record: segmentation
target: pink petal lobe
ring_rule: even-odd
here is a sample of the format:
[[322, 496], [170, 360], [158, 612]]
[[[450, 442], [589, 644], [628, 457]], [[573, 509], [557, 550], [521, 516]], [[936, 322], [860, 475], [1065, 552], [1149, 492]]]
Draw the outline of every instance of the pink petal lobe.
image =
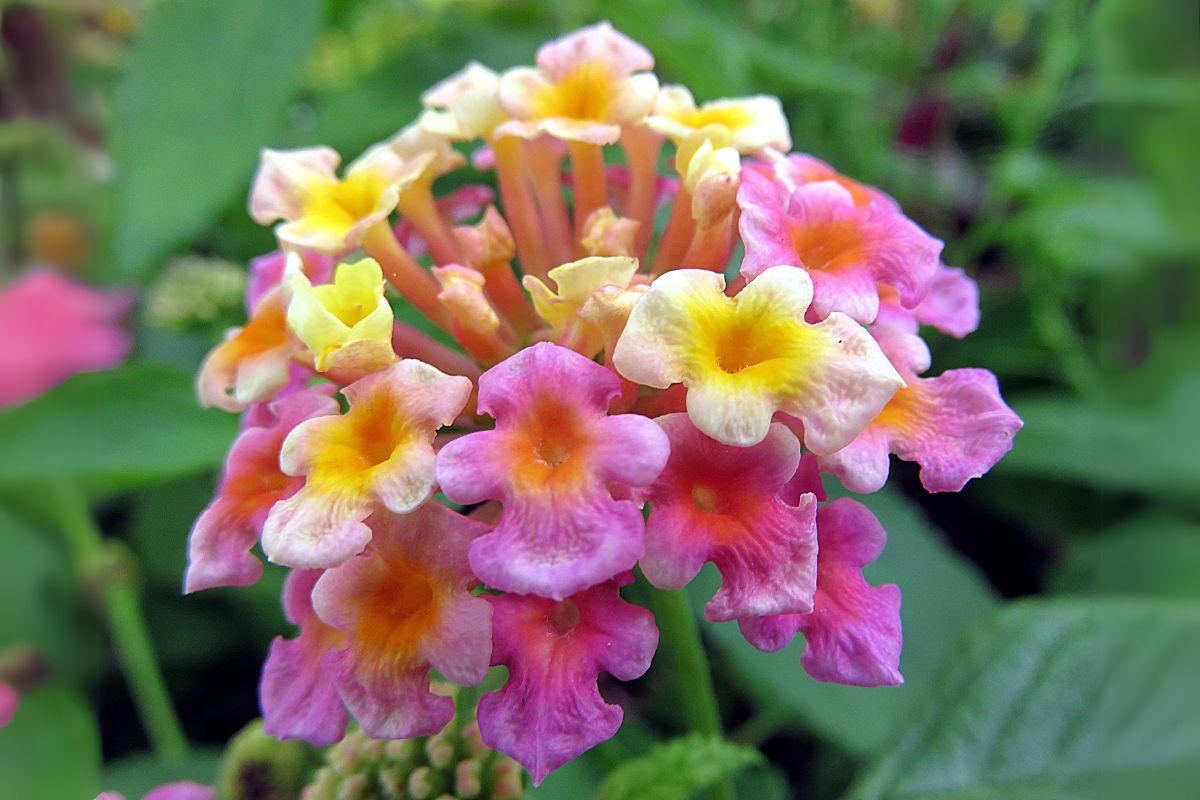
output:
[[472, 543], [469, 554], [474, 573], [490, 587], [559, 600], [631, 568], [642, 553], [644, 524], [638, 505], [625, 499], [633, 489], [650, 482], [666, 462], [669, 444], [659, 427], [636, 415], [607, 416], [608, 403], [621, 392], [614, 373], [567, 348], [543, 342], [520, 352], [487, 371], [479, 380], [479, 409], [497, 418], [496, 430], [469, 434], [444, 445], [438, 456], [437, 475], [442, 491], [454, 502], [471, 503], [497, 499], [504, 508], [494, 530]]
[[509, 667], [509, 680], [502, 690], [483, 696], [479, 706], [479, 723], [484, 742], [518, 760], [530, 771], [537, 786], [548, 773], [615, 734], [624, 716], [620, 707], [607, 704], [598, 692], [597, 677], [604, 670], [622, 680], [636, 679], [648, 669], [659, 638], [651, 613], [620, 599], [619, 587], [631, 579], [626, 575], [591, 588], [561, 602], [521, 595], [488, 596], [494, 608], [495, 643], [491, 663]]
[[189, 781], [182, 781], [168, 784], [158, 787], [144, 796], [142, 800], [217, 800], [217, 795], [214, 788]]
[[263, 714], [265, 733], [280, 739], [301, 739], [315, 745], [327, 745], [339, 741], [344, 732], [348, 717], [337, 691], [336, 677], [340, 668], [341, 651], [346, 645], [346, 637], [317, 618], [311, 606], [311, 592], [321, 573], [317, 570], [296, 570], [289, 574], [284, 586], [283, 603], [287, 618], [302, 629], [296, 639], [275, 638], [264, 665], [260, 687], [260, 703]]
[[927, 294], [912, 310], [921, 324], [929, 325], [948, 335], [961, 339], [977, 329], [980, 321], [979, 290], [977, 283], [960, 268], [947, 267], [943, 265], [938, 270], [929, 287]]
[[374, 738], [406, 738], [437, 733], [453, 716], [453, 701], [430, 691], [429, 672], [435, 667], [460, 684], [476, 684], [485, 676], [491, 655], [491, 607], [485, 599], [472, 596], [470, 589], [475, 580], [467, 561], [467, 546], [487, 528], [435, 502], [431, 502], [403, 516], [379, 510], [368, 521], [374, 534], [366, 551], [322, 575], [313, 592], [313, 606], [322, 621], [346, 634], [349, 646], [341, 653], [336, 683], [340, 696], [367, 733]]
[[895, 685], [904, 681], [898, 669], [901, 648], [900, 593], [896, 585], [872, 586], [864, 580], [861, 569], [879, 557], [886, 539], [886, 532], [866, 507], [846, 497], [823, 506], [817, 513], [819, 556], [817, 589], [812, 613], [746, 619], [739, 621], [742, 632], [753, 645], [767, 651], [781, 650], [798, 630], [804, 632], [807, 642], [801, 661], [806, 671], [817, 680], [864, 686]]
[[781, 490], [796, 472], [800, 461], [800, 445], [794, 434], [781, 424], [773, 423], [767, 437], [757, 445], [742, 447], [721, 444], [698, 431], [685, 414], [672, 414], [657, 419], [672, 443], [669, 463], [645, 495], [652, 509], [647, 524], [647, 547], [640, 565], [650, 582], [662, 588], [678, 588], [691, 580], [705, 561], [712, 561], [722, 574], [723, 585], [705, 609], [708, 620], [721, 621], [744, 617], [810, 611], [816, 584], [815, 496], [803, 494], [796, 505], [786, 505], [779, 497]]
[[233, 445], [227, 457], [224, 472], [214, 500], [197, 519], [189, 540], [189, 563], [185, 576], [185, 593], [218, 586], [255, 584], [262, 572], [261, 562], [248, 552], [258, 540], [267, 516], [274, 503], [291, 495], [302, 485], [302, 481], [284, 474], [279, 467], [279, 453], [285, 438], [300, 422], [319, 416], [335, 414], [339, 410], [330, 384], [296, 392], [269, 404], [267, 412], [259, 417], [267, 425], [246, 427]]

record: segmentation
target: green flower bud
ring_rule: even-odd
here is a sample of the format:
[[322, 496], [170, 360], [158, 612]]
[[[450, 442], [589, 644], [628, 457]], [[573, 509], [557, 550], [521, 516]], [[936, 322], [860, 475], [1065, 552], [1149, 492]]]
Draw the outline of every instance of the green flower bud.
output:
[[318, 753], [306, 744], [296, 741], [279, 741], [263, 732], [261, 719], [248, 725], [230, 741], [223, 756], [217, 782], [217, 793], [220, 800], [294, 800], [307, 780]]
[[[341, 741], [327, 750], [325, 766], [316, 772], [312, 780], [299, 796], [301, 800], [520, 800], [525, 794], [524, 772], [516, 762], [484, 746], [475, 719], [474, 702], [465, 702], [466, 694], [455, 718], [440, 732], [434, 735], [406, 740], [381, 741], [372, 739], [359, 729], [350, 730]], [[437, 692], [455, 697], [455, 688], [438, 686]]]
[[147, 322], [156, 328], [180, 332], [226, 325], [235, 321], [241, 310], [246, 284], [246, 271], [242, 268], [225, 260], [194, 257], [186, 257], [172, 261], [151, 287], [146, 298], [145, 310]]

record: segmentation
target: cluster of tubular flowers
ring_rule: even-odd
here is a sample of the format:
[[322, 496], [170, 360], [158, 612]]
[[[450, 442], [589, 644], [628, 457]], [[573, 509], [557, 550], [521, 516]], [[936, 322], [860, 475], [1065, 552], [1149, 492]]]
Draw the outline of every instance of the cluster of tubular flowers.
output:
[[[891, 198], [792, 148], [780, 102], [761, 96], [698, 103], [684, 86], [659, 86], [649, 51], [603, 22], [542, 46], [533, 65], [498, 73], [474, 63], [427, 91], [419, 119], [339, 171], [339, 154], [325, 147], [264, 152], [249, 200], [254, 219], [275, 226], [281, 250], [252, 262], [246, 326], [231, 331], [201, 367], [200, 400], [245, 415], [214, 500], [192, 530], [186, 590], [254, 583], [263, 571], [253, 547], [290, 569], [282, 604], [299, 635], [275, 640], [264, 668], [260, 698], [268, 733], [323, 744], [339, 741], [352, 717], [372, 739], [435, 736], [455, 714], [451, 699], [430, 689], [431, 672], [461, 686], [481, 683], [491, 666], [507, 667], [507, 682], [477, 705], [481, 742], [521, 762], [537, 781], [617, 731], [623, 713], [597, 690], [599, 673], [630, 681], [648, 670], [659, 636], [652, 613], [620, 597], [637, 569], [654, 588], [682, 588], [712, 561], [722, 582], [704, 610], [710, 622], [737, 621], [749, 642], [770, 652], [805, 634], [804, 666], [816, 679], [860, 685], [899, 683], [900, 590], [866, 583], [861, 569], [880, 555], [886, 533], [865, 506], [848, 497], [826, 502], [820, 474], [836, 475], [850, 492], [875, 492], [887, 479], [890, 455], [918, 463], [926, 490], [955, 492], [1005, 454], [1021, 422], [1003, 403], [991, 373], [966, 368], [931, 377], [922, 324], [961, 338], [979, 322], [973, 280], [939, 261], [942, 244], [906, 217]], [[496, 182], [440, 193], [439, 180], [469, 161]], [[658, 173], [663, 153], [673, 154], [673, 175]]]

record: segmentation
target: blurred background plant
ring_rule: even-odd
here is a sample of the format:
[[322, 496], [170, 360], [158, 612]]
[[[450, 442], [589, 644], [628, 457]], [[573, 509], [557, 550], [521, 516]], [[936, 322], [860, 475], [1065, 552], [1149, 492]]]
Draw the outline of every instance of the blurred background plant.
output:
[[904, 586], [905, 686], [867, 690], [816, 684], [799, 669], [796, 645], [773, 657], [754, 652], [728, 624], [705, 627], [731, 743], [760, 747], [765, 760], [724, 743], [670, 738], [681, 733], [671, 669], [659, 662], [641, 682], [605, 687], [631, 710], [619, 736], [550, 778], [532, 797], [683, 797], [735, 767], [743, 798], [982, 798], [1093, 796], [1137, 785], [1139, 797], [1166, 797], [1200, 769], [1196, 675], [1176, 668], [1196, 652], [1200, 563], [1200, 159], [1200, 86], [1195, 3], [1122, 0], [577, 0], [30, 0], [0, 5], [0, 277], [6, 283], [35, 265], [136, 294], [133, 357], [116, 370], [79, 376], [0, 417], [0, 665], [34, 661], [39, 682], [0, 675], [25, 695], [11, 725], [0, 731], [0, 798], [74, 800], [111, 787], [134, 797], [166, 779], [216, 780], [220, 748], [257, 713], [256, 678], [270, 637], [284, 631], [276, 571], [250, 589], [180, 596], [186, 533], [210, 495], [235, 420], [196, 408], [191, 381], [204, 351], [240, 316], [245, 263], [274, 244], [244, 210], [259, 147], [327, 143], [350, 157], [413, 119], [422, 90], [474, 58], [498, 69], [529, 61], [538, 42], [603, 17], [654, 51], [662, 79], [690, 84], [699, 99], [767, 92], [783, 99], [797, 146], [894, 195], [982, 285], [983, 325], [969, 339], [931, 341], [938, 369], [977, 364], [992, 369], [1026, 426], [995, 472], [954, 495], [923, 494], [908, 463], [892, 463], [901, 487], [866, 499], [888, 530], [892, 544], [867, 576]]

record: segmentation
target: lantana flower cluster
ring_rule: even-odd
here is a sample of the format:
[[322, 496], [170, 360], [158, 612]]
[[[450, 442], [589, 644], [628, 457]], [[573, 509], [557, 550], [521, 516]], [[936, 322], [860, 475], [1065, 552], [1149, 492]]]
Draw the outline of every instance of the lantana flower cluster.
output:
[[[507, 666], [507, 681], [477, 704], [480, 741], [525, 765], [535, 781], [618, 731], [623, 712], [597, 690], [600, 672], [628, 681], [647, 672], [659, 641], [654, 615], [620, 596], [637, 571], [660, 590], [684, 587], [711, 561], [722, 579], [704, 614], [712, 622], [736, 621], [751, 644], [772, 652], [804, 633], [803, 665], [816, 679], [866, 686], [900, 683], [900, 589], [868, 584], [861, 571], [881, 554], [886, 534], [868, 508], [851, 498], [827, 501], [820, 475], [835, 475], [850, 492], [873, 493], [886, 483], [891, 455], [918, 464], [927, 491], [957, 491], [1000, 459], [1021, 425], [984, 369], [958, 369], [932, 377], [922, 325], [961, 338], [978, 325], [977, 288], [962, 270], [941, 263], [942, 243], [905, 216], [893, 199], [792, 148], [781, 103], [765, 95], [697, 103], [686, 87], [660, 84], [647, 49], [602, 22], [541, 46], [534, 65], [497, 73], [475, 62], [425, 92], [419, 119], [340, 169], [341, 156], [327, 147], [264, 151], [250, 196], [250, 214], [275, 230], [281, 249], [252, 262], [246, 322], [211, 352], [198, 378], [201, 402], [244, 415], [215, 498], [192, 530], [186, 591], [254, 583], [263, 571], [253, 547], [290, 570], [282, 602], [299, 635], [274, 641], [263, 671], [260, 699], [268, 733], [323, 744], [339, 741], [352, 717], [372, 739], [435, 736], [455, 715], [451, 699], [430, 689], [431, 673], [462, 686], [480, 684], [491, 666]], [[444, 176], [494, 174], [494, 184]]]

